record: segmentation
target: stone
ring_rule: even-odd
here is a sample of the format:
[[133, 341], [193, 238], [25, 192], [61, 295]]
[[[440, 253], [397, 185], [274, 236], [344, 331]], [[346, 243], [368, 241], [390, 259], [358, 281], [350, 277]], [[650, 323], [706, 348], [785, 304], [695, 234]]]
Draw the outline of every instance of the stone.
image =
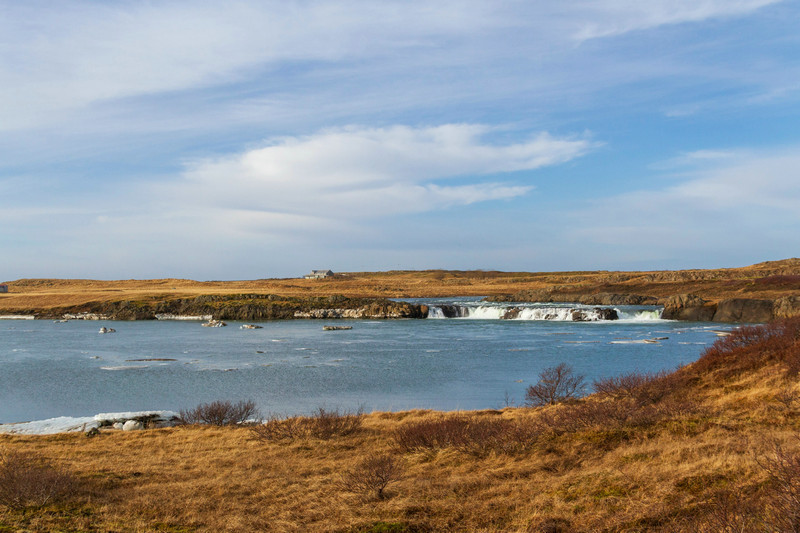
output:
[[124, 423], [122, 422], [115, 422], [112, 427], [117, 430], [123, 430]]
[[140, 421], [136, 420], [127, 420], [123, 425], [123, 430], [126, 431], [140, 430], [144, 429], [144, 425]]

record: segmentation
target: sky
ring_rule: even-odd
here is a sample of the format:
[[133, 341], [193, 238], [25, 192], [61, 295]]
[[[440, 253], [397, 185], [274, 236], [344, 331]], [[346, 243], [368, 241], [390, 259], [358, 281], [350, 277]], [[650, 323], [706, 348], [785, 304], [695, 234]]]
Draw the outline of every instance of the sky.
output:
[[791, 0], [565, 0], [558, 2], [510, 0], [130, 1], [0, 1], [0, 280], [44, 277], [114, 279], [179, 278], [226, 280], [301, 276], [313, 268], [346, 272], [409, 269], [480, 269], [514, 271], [633, 270], [734, 267], [800, 255], [800, 1]]

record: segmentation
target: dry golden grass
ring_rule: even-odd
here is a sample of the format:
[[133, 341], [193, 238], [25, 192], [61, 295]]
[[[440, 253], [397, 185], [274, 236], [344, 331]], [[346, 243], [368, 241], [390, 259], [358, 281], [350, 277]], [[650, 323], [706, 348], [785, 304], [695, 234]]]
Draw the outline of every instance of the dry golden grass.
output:
[[[722, 340], [697, 363], [646, 383], [652, 393], [614, 401], [608, 396], [592, 396], [573, 403], [533, 409], [518, 408], [470, 413], [419, 411], [367, 414], [357, 432], [323, 440], [305, 435], [277, 441], [264, 440], [245, 427], [189, 426], [133, 432], [105, 431], [92, 439], [80, 434], [0, 437], [0, 449], [34, 453], [78, 475], [82, 488], [68, 500], [23, 510], [0, 509], [0, 531], [278, 531], [282, 532], [449, 531], [494, 532], [583, 531], [785, 531], [788, 513], [778, 496], [800, 497], [800, 382], [792, 369], [800, 358], [800, 318], [760, 336], [752, 335], [744, 348], [731, 348], [736, 342]], [[397, 430], [422, 421], [441, 422], [454, 417], [533, 428], [537, 435], [533, 446], [504, 452], [437, 445], [405, 452], [396, 441]], [[380, 500], [375, 493], [349, 490], [347, 474], [363, 467], [366, 458], [389, 455], [395, 459], [399, 469]], [[788, 481], [780, 479], [781, 467], [788, 472]], [[622, 410], [601, 409], [610, 402]], [[800, 502], [789, 510], [800, 513]]]
[[245, 281], [213, 281], [201, 282], [181, 279], [121, 280], [110, 281], [90, 280], [25, 279], [9, 282], [10, 293], [0, 295], [0, 310], [20, 311], [80, 305], [90, 302], [133, 300], [149, 298], [170, 299], [206, 295], [251, 293], [298, 297], [342, 295], [350, 297], [380, 297], [395, 298], [504, 295], [526, 290], [553, 289], [570, 293], [594, 294], [600, 292], [629, 293], [663, 298], [682, 293], [695, 293], [711, 300], [734, 297], [773, 298], [792, 293], [800, 293], [800, 259], [789, 259], [730, 269], [636, 272], [565, 272], [543, 273], [481, 271], [402, 271], [347, 273], [328, 279], [316, 280], [294, 279], [268, 279]]

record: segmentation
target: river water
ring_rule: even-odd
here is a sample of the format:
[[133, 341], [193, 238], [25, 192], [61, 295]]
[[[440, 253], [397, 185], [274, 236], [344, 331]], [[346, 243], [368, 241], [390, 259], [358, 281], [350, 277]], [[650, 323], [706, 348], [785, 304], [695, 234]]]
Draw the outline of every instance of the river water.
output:
[[[616, 307], [622, 320], [573, 322], [564, 310], [541, 314], [530, 305], [513, 320], [499, 320], [510, 304], [491, 306], [467, 299], [430, 301], [432, 318], [425, 320], [306, 320], [261, 322], [262, 329], [239, 329], [243, 323], [231, 322], [225, 328], [207, 328], [190, 321], [74, 321], [65, 322], [0, 320], [0, 424], [62, 416], [85, 416], [108, 411], [176, 410], [215, 400], [253, 399], [265, 414], [303, 414], [318, 407], [375, 410], [402, 410], [416, 408], [465, 410], [502, 407], [523, 402], [525, 390], [543, 369], [566, 361], [590, 383], [595, 379], [633, 371], [647, 372], [673, 368], [693, 361], [717, 338], [714, 330], [733, 328], [719, 324], [661, 321], [655, 308]], [[461, 307], [460, 318], [442, 318], [441, 306], [451, 304]], [[352, 330], [322, 331], [325, 324], [352, 326]], [[100, 327], [114, 328], [116, 333], [98, 334]]]

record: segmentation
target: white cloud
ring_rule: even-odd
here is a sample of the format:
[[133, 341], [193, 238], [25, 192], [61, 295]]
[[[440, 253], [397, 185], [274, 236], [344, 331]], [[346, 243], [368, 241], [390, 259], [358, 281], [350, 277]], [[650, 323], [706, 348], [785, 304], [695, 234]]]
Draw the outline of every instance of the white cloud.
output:
[[578, 41], [619, 35], [634, 31], [649, 29], [665, 25], [700, 22], [709, 19], [744, 15], [769, 5], [778, 3], [783, 0], [649, 0], [645, 2], [637, 0], [611, 0], [599, 2], [581, 2], [581, 8], [584, 12], [585, 20], [581, 22], [581, 28], [572, 35]]
[[493, 129], [483, 125], [450, 124], [435, 127], [417, 128], [398, 126], [383, 128], [350, 127], [325, 131], [309, 136], [274, 139], [262, 147], [224, 158], [191, 162], [185, 172], [178, 196], [193, 203], [236, 209], [351, 219], [428, 211], [479, 202], [517, 197], [528, 192], [533, 186], [498, 183], [493, 181], [444, 185], [437, 182], [530, 170], [565, 162], [584, 154], [595, 145], [587, 139], [562, 139], [541, 133], [521, 142], [506, 144], [492, 144], [483, 140]]
[[[453, 98], [453, 89], [463, 90], [463, 77], [473, 71], [489, 78], [477, 93], [508, 91], [522, 82], [533, 83], [515, 70], [523, 56], [545, 62], [571, 50], [576, 42], [677, 23], [747, 14], [779, 0], [616, 0], [531, 3], [478, 1], [458, 2], [319, 0], [299, 3], [274, 1], [260, 2], [239, 0], [232, 2], [73, 2], [42, 6], [38, 2], [6, 3], [0, 25], [0, 129], [11, 130], [74, 120], [93, 106], [130, 106], [128, 99], [249, 84], [227, 114], [235, 115], [247, 97], [266, 102], [283, 101], [299, 89], [276, 82], [290, 71], [322, 72], [321, 79], [313, 81], [326, 85], [332, 78], [341, 92], [339, 104], [345, 106], [353, 95], [346, 82], [349, 67], [357, 66], [359, 78], [369, 78], [369, 71], [386, 79], [385, 67], [391, 65], [391, 77], [405, 81], [414, 76], [443, 89], [441, 95]], [[465, 71], [451, 79], [435, 80], [437, 74]], [[512, 84], [491, 84], [500, 75], [512, 78]], [[514, 47], [498, 46], [507, 37], [513, 38]], [[491, 72], [498, 67], [505, 71], [509, 60], [515, 67], [509, 72]], [[218, 102], [204, 113], [220, 112]], [[414, 98], [431, 99], [430, 91]]]

